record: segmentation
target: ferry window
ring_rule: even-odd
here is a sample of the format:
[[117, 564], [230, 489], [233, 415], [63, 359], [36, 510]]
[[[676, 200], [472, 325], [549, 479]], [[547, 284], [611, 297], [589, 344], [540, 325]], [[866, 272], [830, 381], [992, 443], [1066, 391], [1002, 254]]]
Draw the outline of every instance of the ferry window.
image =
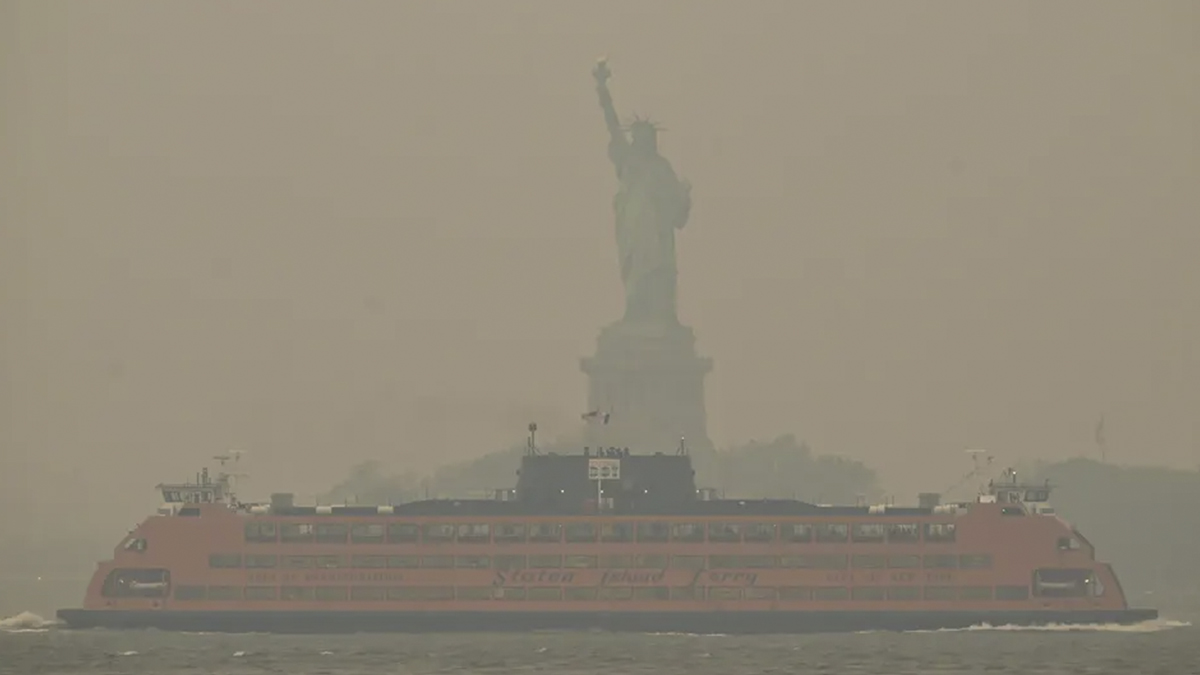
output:
[[846, 524], [838, 523], [824, 523], [816, 525], [815, 533], [817, 542], [828, 543], [839, 543], [847, 541], [849, 532], [849, 528]]
[[387, 567], [392, 568], [411, 569], [420, 567], [420, 557], [416, 555], [401, 555], [397, 556], [388, 556]]
[[352, 543], [372, 544], [373, 543], [383, 543], [385, 535], [384, 525], [379, 523], [365, 524], [354, 524], [351, 528], [350, 539]]
[[527, 590], [527, 599], [531, 601], [557, 601], [562, 599], [562, 590], [557, 587], [529, 587]]
[[343, 562], [340, 556], [318, 556], [316, 559], [316, 567], [322, 569], [333, 569], [343, 567]]
[[992, 600], [992, 588], [989, 586], [965, 586], [959, 588], [959, 600]]
[[740, 567], [739, 557], [735, 555], [711, 555], [709, 558], [709, 567], [716, 569], [731, 569]]
[[333, 543], [342, 544], [346, 543], [347, 538], [349, 531], [349, 526], [344, 523], [320, 523], [315, 526], [316, 540], [319, 543]]
[[700, 586], [678, 586], [670, 588], [670, 600], [704, 600], [704, 587]]
[[563, 558], [563, 567], [581, 568], [596, 567], [596, 556], [592, 555], [570, 555]]
[[416, 543], [419, 539], [419, 525], [408, 523], [390, 523], [387, 528], [387, 535], [389, 543]]
[[989, 554], [963, 554], [959, 556], [959, 567], [963, 569], [984, 569], [992, 567], [992, 556]]
[[926, 542], [951, 542], [955, 541], [955, 523], [925, 523], [924, 536]]
[[708, 598], [711, 600], [740, 600], [742, 595], [742, 589], [737, 587], [719, 587], [716, 586], [708, 588]]
[[776, 534], [776, 525], [769, 523], [752, 523], [746, 524], [743, 528], [743, 534], [745, 542], [769, 542], [774, 541]]
[[240, 568], [242, 565], [242, 558], [240, 554], [210, 554], [209, 559], [209, 567], [214, 568]]
[[887, 525], [887, 540], [891, 543], [895, 543], [918, 542], [920, 538], [920, 529], [918, 524], [912, 523], [895, 523]]
[[1022, 601], [1029, 599], [1029, 587], [1025, 586], [996, 586], [996, 599], [1008, 601]]
[[454, 564], [454, 557], [450, 555], [427, 555], [421, 557], [421, 568], [427, 568], [444, 569], [453, 568]]
[[597, 587], [575, 587], [569, 586], [564, 589], [564, 599], [570, 601], [585, 601], [596, 600], [597, 596]]
[[601, 587], [597, 589], [597, 599], [604, 601], [629, 600], [632, 599], [632, 587], [614, 587]]
[[562, 525], [558, 523], [534, 523], [529, 526], [529, 541], [541, 543], [552, 542], [556, 543], [561, 541]]
[[524, 524], [516, 523], [505, 523], [496, 526], [494, 537], [497, 543], [517, 543], [524, 542], [526, 537], [526, 529]]
[[893, 555], [888, 557], [887, 565], [889, 568], [898, 569], [917, 568], [921, 566], [921, 557], [918, 555]]
[[601, 525], [600, 534], [600, 540], [603, 542], [633, 542], [634, 528], [632, 523], [624, 522], [617, 522], [615, 523], [605, 523]]
[[455, 567], [459, 569], [487, 569], [491, 567], [491, 562], [489, 556], [475, 555], [470, 555], [464, 556], [460, 555], [455, 557]]
[[293, 523], [286, 523], [281, 525], [280, 530], [281, 540], [286, 543], [300, 543], [313, 541], [314, 535], [314, 529], [311, 524]]
[[301, 586], [282, 586], [280, 589], [280, 599], [290, 601], [300, 601], [313, 600], [315, 595], [313, 587]]
[[596, 540], [596, 529], [594, 525], [590, 523], [568, 523], [565, 529], [565, 538], [567, 542], [591, 542]]
[[671, 558], [671, 567], [685, 569], [704, 569], [705, 565], [705, 558], [701, 556], [674, 555]]
[[376, 569], [388, 567], [388, 557], [381, 555], [354, 555], [351, 559], [351, 566], [355, 568]]
[[494, 595], [494, 588], [490, 586], [467, 587], [461, 586], [455, 588], [455, 595], [457, 600], [488, 600], [492, 599]]
[[780, 567], [816, 569], [846, 569], [848, 561], [847, 556], [843, 554], [809, 554], [807, 555], [781, 556], [780, 561]]
[[319, 586], [315, 588], [315, 599], [319, 601], [345, 601], [348, 597], [348, 591], [346, 587], [338, 586]]
[[806, 543], [812, 540], [813, 529], [812, 525], [799, 523], [785, 523], [780, 525], [780, 537], [782, 541], [792, 543]]
[[886, 527], [882, 524], [866, 524], [860, 523], [853, 526], [853, 541], [856, 543], [877, 543], [885, 541]]
[[1030, 502], [1044, 502], [1049, 500], [1049, 491], [1045, 490], [1028, 490], [1025, 495], [1025, 501]]
[[459, 542], [470, 543], [490, 543], [490, 526], [484, 522], [477, 524], [461, 524], [457, 526], [457, 538]]
[[641, 522], [637, 524], [637, 538], [639, 542], [665, 542], [669, 541], [670, 527], [668, 523], [658, 522]]
[[599, 566], [602, 568], [626, 568], [633, 567], [633, 555], [604, 555], [599, 557]]
[[526, 589], [523, 587], [496, 587], [494, 598], [501, 600], [526, 600]]
[[312, 556], [284, 556], [282, 559], [282, 567], [289, 569], [302, 569], [315, 567], [315, 558]]
[[562, 560], [560, 555], [546, 554], [533, 554], [528, 557], [528, 567], [538, 569], [547, 569], [558, 568], [562, 566]]
[[741, 541], [741, 525], [736, 523], [723, 523], [716, 522], [708, 524], [708, 540], [711, 542], [732, 543]]
[[277, 539], [277, 532], [275, 523], [265, 522], [250, 522], [245, 525], [244, 532], [246, 542], [259, 543], [274, 543]]
[[672, 540], [678, 542], [696, 543], [703, 542], [705, 538], [703, 524], [697, 523], [677, 523], [672, 525]]
[[424, 526], [423, 531], [423, 541], [426, 543], [436, 543], [453, 542], [455, 533], [455, 526], [451, 524], [441, 523], [432, 523]]
[[278, 566], [278, 559], [276, 555], [262, 555], [250, 554], [245, 556], [245, 567], [250, 568], [262, 569], [267, 568], [274, 568]]
[[1035, 571], [1033, 579], [1034, 596], [1043, 597], [1082, 597], [1092, 594], [1092, 589], [1097, 588], [1091, 570], [1086, 569], [1058, 568], [1043, 568]]
[[863, 600], [876, 601], [886, 599], [886, 590], [884, 587], [868, 586], [859, 586], [852, 589], [851, 596], [852, 600]]
[[244, 588], [244, 598], [247, 600], [275, 600], [277, 597], [277, 589], [273, 586], [248, 586]]
[[852, 558], [852, 567], [858, 569], [881, 569], [886, 567], [887, 561], [887, 556], [883, 555], [863, 555], [855, 554]]
[[752, 587], [745, 588], [745, 600], [776, 600], [776, 589], [772, 587]]
[[921, 596], [921, 588], [917, 586], [896, 586], [887, 589], [887, 599], [895, 601], [912, 601], [919, 600]]
[[740, 557], [740, 563], [743, 568], [771, 568], [775, 567], [776, 560], [774, 556], [766, 555], [745, 555]]
[[238, 600], [242, 598], [242, 589], [235, 586], [209, 586], [207, 589], [207, 600]]
[[362, 601], [382, 601], [387, 599], [387, 587], [355, 586], [350, 587], [350, 596], [351, 600]]
[[399, 587], [388, 587], [388, 600], [453, 600], [455, 596], [455, 588], [448, 586], [403, 586]]
[[781, 601], [794, 601], [801, 600], [806, 601], [812, 599], [812, 588], [801, 586], [785, 586], [778, 589], [778, 596]]
[[638, 587], [634, 588], [634, 599], [641, 601], [652, 601], [669, 600], [670, 596], [669, 587]]
[[524, 555], [498, 555], [493, 557], [494, 568], [498, 570], [517, 570], [524, 569], [526, 560]]
[[1079, 550], [1081, 546], [1080, 542], [1073, 537], [1064, 537], [1066, 536], [1057, 538], [1057, 548], [1060, 550]]
[[634, 566], [640, 568], [647, 568], [662, 569], [668, 567], [668, 556], [664, 555], [636, 555]]
[[957, 596], [957, 589], [952, 586], [925, 586], [923, 589], [923, 597], [925, 600], [942, 601], [948, 601], [955, 600]]
[[933, 569], [952, 569], [957, 567], [958, 558], [952, 554], [928, 554], [923, 557], [923, 567]]
[[175, 586], [173, 596], [175, 600], [204, 600], [206, 596], [206, 587], [202, 586]]

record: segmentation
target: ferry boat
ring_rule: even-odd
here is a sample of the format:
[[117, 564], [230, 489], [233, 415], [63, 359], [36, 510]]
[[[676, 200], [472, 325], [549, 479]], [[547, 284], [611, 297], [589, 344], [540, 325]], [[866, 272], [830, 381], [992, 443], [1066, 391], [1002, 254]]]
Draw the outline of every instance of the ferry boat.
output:
[[226, 632], [509, 631], [581, 629], [708, 633], [782, 633], [957, 628], [980, 624], [1009, 625], [1134, 623], [1158, 617], [1155, 609], [1130, 609], [1111, 565], [1096, 560], [1092, 544], [1049, 506], [1051, 485], [1021, 482], [1011, 469], [966, 503], [943, 503], [937, 494], [922, 495], [917, 506], [830, 506], [785, 499], [725, 499], [712, 489], [697, 489], [687, 448], [642, 456], [611, 447], [569, 455], [543, 454], [531, 443], [521, 462], [515, 489], [498, 490], [491, 499], [432, 499], [392, 505], [297, 506], [291, 494], [274, 494], [268, 503], [240, 503], [224, 468], [213, 478], [206, 469], [192, 482], [159, 486], [165, 503], [117, 544], [111, 560], [99, 563], [81, 608], [57, 611], [66, 626]]

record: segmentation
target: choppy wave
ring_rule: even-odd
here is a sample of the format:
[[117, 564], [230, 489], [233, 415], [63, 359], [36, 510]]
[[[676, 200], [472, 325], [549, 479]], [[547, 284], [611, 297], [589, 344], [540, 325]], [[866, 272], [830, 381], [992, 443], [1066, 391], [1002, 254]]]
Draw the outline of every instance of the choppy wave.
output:
[[11, 617], [0, 619], [0, 631], [9, 632], [43, 632], [56, 625], [58, 622], [54, 620], [48, 620], [32, 612], [25, 611]]
[[1129, 633], [1151, 633], [1193, 626], [1190, 622], [1159, 618], [1138, 623], [1127, 624], [1050, 624], [1037, 626], [1008, 624], [1002, 625], [979, 624], [965, 628], [905, 631], [915, 633], [934, 633], [990, 631], [1031, 632], [1106, 632]]

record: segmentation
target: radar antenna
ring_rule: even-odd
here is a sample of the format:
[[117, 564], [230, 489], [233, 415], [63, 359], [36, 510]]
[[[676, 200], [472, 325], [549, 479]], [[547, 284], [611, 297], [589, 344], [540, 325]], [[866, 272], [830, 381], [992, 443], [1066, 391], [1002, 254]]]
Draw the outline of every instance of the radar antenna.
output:
[[[973, 469], [964, 475], [955, 483], [949, 488], [942, 493], [947, 494], [957, 489], [980, 474], [988, 470], [995, 457], [988, 451], [983, 449], [968, 449], [963, 451], [971, 456], [973, 464]], [[984, 461], [981, 465], [981, 457], [986, 456]]]
[[528, 425], [528, 435], [526, 452], [527, 456], [533, 456], [539, 454], [536, 445], [536, 434], [538, 427], [536, 423], [532, 422]]

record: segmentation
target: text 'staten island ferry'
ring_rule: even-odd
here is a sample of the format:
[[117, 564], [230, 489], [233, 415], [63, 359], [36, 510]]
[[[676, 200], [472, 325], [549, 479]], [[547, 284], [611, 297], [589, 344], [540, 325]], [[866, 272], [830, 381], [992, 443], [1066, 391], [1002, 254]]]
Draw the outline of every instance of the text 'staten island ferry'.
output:
[[696, 487], [686, 448], [671, 454], [637, 455], [612, 448], [570, 456], [538, 453], [531, 442], [514, 489], [498, 491], [494, 499], [429, 500], [382, 506], [296, 506], [289, 494], [275, 494], [269, 504], [243, 504], [233, 497], [229, 475], [202, 473], [195, 483], [160, 485], [166, 503], [118, 544], [112, 560], [99, 564], [81, 609], [61, 609], [57, 615], [70, 627], [154, 628], [195, 631], [330, 632], [371, 631], [499, 631], [590, 628], [658, 632], [734, 633], [936, 629], [975, 625], [1130, 623], [1157, 618], [1155, 609], [1130, 609], [1111, 566], [1096, 560], [1089, 540], [1048, 508], [1049, 486], [1021, 483], [1011, 471], [969, 503], [939, 504], [937, 496], [923, 495], [921, 507], [821, 506], [794, 500], [730, 500]]

